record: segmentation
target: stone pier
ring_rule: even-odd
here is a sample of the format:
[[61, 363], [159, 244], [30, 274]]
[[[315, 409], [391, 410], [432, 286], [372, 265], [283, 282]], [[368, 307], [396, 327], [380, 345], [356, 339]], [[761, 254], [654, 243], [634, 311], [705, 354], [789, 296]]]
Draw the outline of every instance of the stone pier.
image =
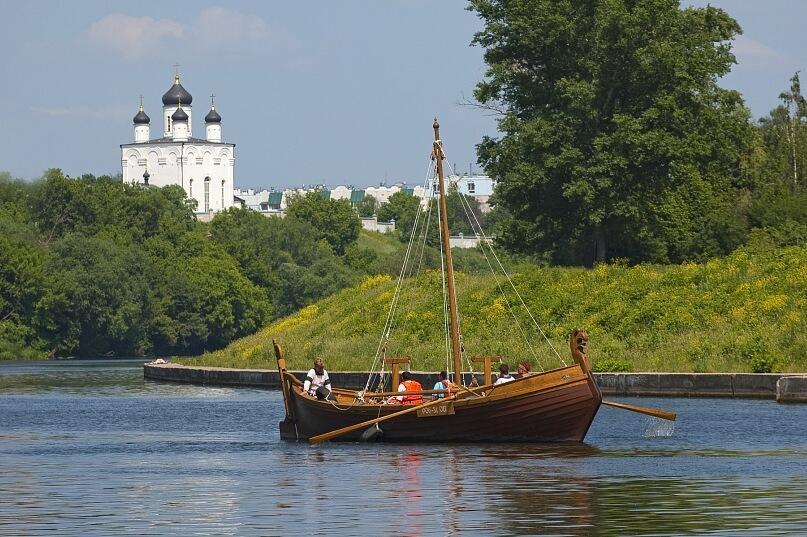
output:
[[[807, 375], [732, 373], [594, 373], [604, 396], [714, 397], [775, 399], [782, 402], [807, 402]], [[235, 369], [211, 367], [193, 367], [176, 364], [144, 364], [144, 377], [153, 380], [213, 385], [245, 386], [271, 388], [279, 388], [279, 376], [276, 370]], [[328, 373], [334, 385], [354, 389], [364, 388], [369, 372], [344, 372], [334, 371]], [[430, 387], [436, 380], [435, 372], [413, 372], [425, 387]], [[307, 372], [291, 372], [302, 380]]]

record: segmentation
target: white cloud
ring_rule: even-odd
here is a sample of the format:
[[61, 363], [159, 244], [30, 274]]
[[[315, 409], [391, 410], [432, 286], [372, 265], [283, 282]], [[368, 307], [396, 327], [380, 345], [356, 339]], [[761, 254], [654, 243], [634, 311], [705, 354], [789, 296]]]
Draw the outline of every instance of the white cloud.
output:
[[88, 31], [89, 38], [94, 42], [104, 47], [109, 47], [122, 55], [126, 60], [133, 61], [142, 58], [165, 40], [178, 40], [182, 38], [186, 30], [185, 25], [169, 19], [156, 20], [150, 17], [136, 17], [120, 14], [111, 14], [92, 24]]
[[786, 56], [782, 54], [770, 47], [760, 42], [745, 36], [741, 35], [733, 40], [732, 48], [739, 64], [743, 65], [760, 66], [767, 66], [774, 64], [782, 63], [787, 60]]
[[170, 44], [184, 45], [188, 47], [200, 47], [209, 50], [223, 49], [232, 50], [248, 50], [268, 41], [271, 35], [268, 25], [261, 17], [245, 14], [223, 7], [208, 7], [185, 23], [170, 19], [154, 19], [150, 17], [135, 17], [122, 14], [111, 14], [92, 24], [86, 33], [90, 41], [106, 49], [114, 51], [128, 61], [135, 61], [143, 59]]
[[256, 44], [267, 41], [270, 36], [269, 28], [265, 21], [259, 17], [246, 15], [223, 7], [210, 7], [201, 12], [193, 24], [193, 38], [201, 44], [213, 47], [222, 46], [230, 47]]
[[84, 106], [48, 107], [42, 107], [36, 106], [29, 108], [33, 113], [44, 116], [59, 118], [92, 119], [101, 120], [120, 120], [127, 117], [132, 116], [133, 105], [128, 105], [118, 104], [114, 105], [92, 107]]

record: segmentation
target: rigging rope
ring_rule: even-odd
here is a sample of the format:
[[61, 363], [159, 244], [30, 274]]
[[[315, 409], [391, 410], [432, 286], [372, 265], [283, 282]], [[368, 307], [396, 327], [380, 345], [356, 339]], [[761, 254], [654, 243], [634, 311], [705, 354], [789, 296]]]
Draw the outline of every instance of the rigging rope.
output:
[[[423, 188], [432, 193], [425, 214], [422, 235], [417, 232], [422, 219], [420, 207], [416, 211], [401, 269], [398, 276], [385, 323], [364, 391], [368, 392], [383, 350], [386, 354], [386, 347], [393, 331], [398, 329], [398, 307], [405, 280], [419, 276], [422, 269], [432, 212], [432, 201], [438, 197], [433, 186], [437, 168], [436, 160], [429, 160]], [[513, 291], [535, 326], [556, 356], [565, 366], [567, 365], [532, 314], [495, 251], [466, 197], [460, 192], [461, 206], [476, 237], [482, 239], [482, 252], [499, 290], [526, 344], [540, 368], [544, 369], [517, 316], [501, 284], [495, 269], [486, 251], [487, 247]], [[450, 370], [451, 352], [449, 317], [449, 308], [447, 292], [447, 277], [444, 255], [442, 226], [438, 225], [439, 235], [444, 326], [444, 340], [447, 366], [446, 371]], [[378, 375], [379, 383], [378, 388], [383, 389], [386, 375], [383, 359], [381, 360]], [[473, 375], [473, 366], [461, 343], [460, 352], [465, 358]], [[441, 217], [440, 199], [437, 199], [437, 217]], [[407, 319], [404, 317], [401, 329], [407, 327]], [[416, 255], [418, 242], [420, 247], [420, 256]], [[460, 321], [458, 308], [458, 316], [457, 323], [459, 332]], [[455, 177], [457, 171], [451, 167]]]
[[[420, 243], [420, 254], [416, 271], [414, 268], [414, 263], [412, 269], [409, 273], [409, 278], [417, 278], [420, 274], [422, 268], [429, 228], [432, 209], [432, 205], [430, 202], [427, 207], [424, 225], [420, 234], [418, 242]], [[408, 325], [408, 318], [405, 316], [402, 323], [399, 328], [396, 325], [395, 330], [404, 333]], [[417, 257], [417, 252], [414, 253]]]
[[[483, 253], [485, 247], [489, 248], [491, 253], [496, 261], [498, 265], [520, 302], [532, 321], [534, 325], [547, 343], [553, 352], [563, 365], [567, 366], [566, 362], [558, 352], [546, 334], [532, 314], [521, 295], [518, 291], [509, 275], [495, 251], [490, 240], [486, 235], [474, 213], [471, 210], [470, 213], [479, 230], [479, 233], [482, 237], [482, 247]], [[461, 195], [464, 204], [468, 204], [466, 197]]]
[[[483, 255], [490, 269], [500, 293], [504, 300], [511, 315], [512, 316], [519, 331], [530, 352], [541, 370], [545, 370], [526, 334], [518, 318], [513, 309], [507, 296], [502, 287], [497, 274], [484, 248], [482, 248]], [[466, 216], [475, 234], [478, 239], [479, 235], [475, 229], [469, 213], [474, 214], [470, 207], [466, 208], [468, 202], [464, 195], [460, 194], [462, 206]]]
[[[417, 225], [420, 215], [420, 211], [416, 211], [415, 222], [411, 231], [405, 255], [395, 288], [388, 313], [377, 350], [375, 354], [370, 373], [365, 386], [365, 391], [369, 390], [370, 385], [376, 370], [382, 350], [389, 340], [394, 322], [398, 302], [403, 285], [404, 277], [411, 253]], [[382, 383], [384, 380], [384, 365], [382, 360], [380, 364], [378, 376], [379, 380], [379, 386], [383, 387]], [[426, 177], [426, 182], [428, 182], [432, 172], [431, 171], [435, 164], [430, 160], [427, 166]]]

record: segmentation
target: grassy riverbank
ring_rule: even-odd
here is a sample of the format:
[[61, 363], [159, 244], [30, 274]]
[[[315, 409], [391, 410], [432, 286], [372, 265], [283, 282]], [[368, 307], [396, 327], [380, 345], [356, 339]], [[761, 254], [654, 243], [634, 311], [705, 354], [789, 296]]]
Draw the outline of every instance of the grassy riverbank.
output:
[[[740, 250], [725, 258], [698, 264], [624, 267], [604, 264], [593, 269], [516, 267], [513, 275], [516, 286], [555, 348], [565, 360], [569, 354], [566, 336], [576, 325], [585, 328], [590, 334], [591, 357], [597, 370], [705, 372], [786, 372], [807, 370], [807, 249], [796, 247], [761, 253]], [[191, 364], [246, 368], [276, 368], [270, 344], [275, 337], [284, 345], [291, 368], [306, 369], [314, 356], [322, 356], [331, 370], [366, 370], [371, 366], [396, 282], [379, 275], [312, 305], [216, 352], [180, 361]], [[521, 308], [516, 311], [517, 324], [508, 310], [508, 300], [514, 307], [518, 300], [510, 290], [503, 299], [492, 276], [457, 275], [465, 347], [469, 354], [498, 354], [511, 364], [526, 358], [549, 369], [561, 363]], [[431, 272], [404, 283], [398, 327], [389, 345], [388, 355], [406, 354], [413, 357], [413, 370], [437, 370], [445, 366], [440, 274]], [[526, 332], [534, 355], [519, 333]]]

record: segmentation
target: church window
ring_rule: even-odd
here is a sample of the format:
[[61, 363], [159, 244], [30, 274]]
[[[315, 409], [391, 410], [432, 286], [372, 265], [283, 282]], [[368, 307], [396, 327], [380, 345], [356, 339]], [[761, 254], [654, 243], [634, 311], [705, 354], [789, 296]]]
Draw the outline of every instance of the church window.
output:
[[168, 116], [168, 132], [171, 132], [171, 118], [172, 117]]
[[204, 211], [209, 213], [210, 207], [210, 177], [206, 177], [204, 181]]
[[193, 198], [193, 180], [192, 177], [189, 181], [189, 198]]
[[225, 207], [225, 182], [223, 179], [221, 182], [221, 191], [222, 209], [226, 208]]

